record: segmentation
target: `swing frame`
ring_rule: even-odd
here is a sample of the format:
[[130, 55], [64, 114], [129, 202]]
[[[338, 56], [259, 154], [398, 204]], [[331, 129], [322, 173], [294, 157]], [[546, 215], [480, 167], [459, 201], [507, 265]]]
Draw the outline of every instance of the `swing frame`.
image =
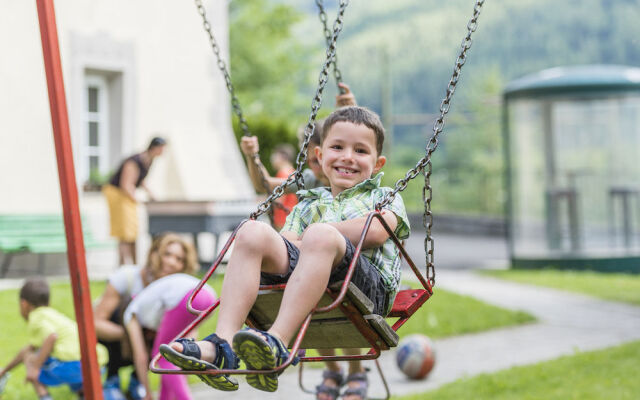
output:
[[[461, 70], [466, 61], [466, 53], [472, 43], [471, 37], [477, 26], [478, 17], [485, 0], [476, 0], [473, 15], [467, 25], [467, 33], [461, 44], [461, 50], [456, 60], [452, 76], [447, 87], [446, 95], [440, 106], [440, 115], [434, 124], [432, 137], [427, 141], [426, 154], [404, 178], [396, 182], [395, 189], [380, 202], [375, 205], [375, 210], [369, 213], [345, 278], [337, 293], [327, 288], [326, 293], [333, 301], [328, 305], [315, 307], [304, 320], [293, 342], [289, 356], [285, 362], [274, 369], [262, 370], [232, 370], [228, 369], [199, 371], [171, 370], [160, 368], [156, 365], [161, 355], [159, 352], [151, 361], [149, 367], [152, 372], [164, 374], [215, 375], [253, 375], [279, 373], [283, 371], [299, 356], [301, 362], [375, 360], [386, 390], [386, 400], [390, 397], [389, 389], [377, 359], [381, 352], [397, 345], [397, 337], [387, 338], [388, 343], [384, 342], [382, 333], [376, 333], [372, 326], [365, 320], [362, 313], [345, 299], [364, 241], [374, 217], [378, 219], [410, 267], [422, 285], [422, 289], [401, 291], [397, 294], [391, 309], [386, 317], [398, 318], [391, 328], [394, 333], [412, 316], [433, 293], [432, 287], [435, 283], [434, 256], [434, 243], [431, 231], [433, 216], [431, 209], [432, 189], [430, 182], [432, 171], [431, 156], [438, 144], [438, 135], [444, 130], [444, 119], [450, 108], [451, 100], [458, 82]], [[381, 209], [392, 201], [396, 194], [406, 188], [408, 181], [416, 177], [419, 172], [424, 172], [425, 184], [423, 191], [423, 198], [425, 209], [423, 220], [427, 235], [425, 240], [426, 262], [426, 278], [419, 271], [399, 240], [381, 216]], [[301, 344], [310, 325], [313, 315], [328, 312], [338, 308], [372, 347], [366, 354], [353, 355], [308, 357], [300, 352]], [[335, 43], [342, 25], [341, 16], [349, 0], [343, 0], [332, 38], [327, 51], [327, 59], [324, 64], [317, 92], [313, 102], [312, 111], [305, 135], [305, 140], [298, 155], [298, 167], [284, 183], [275, 188], [271, 194], [250, 217], [252, 221], [269, 209], [273, 201], [283, 193], [283, 188], [292, 183], [294, 178], [301, 181], [301, 169], [306, 157], [308, 143], [313, 131], [312, 123], [320, 106], [322, 89], [326, 83], [327, 70], [333, 59], [335, 65]], [[220, 298], [205, 310], [197, 310], [192, 307], [192, 301], [217, 268], [235, 238], [240, 227], [250, 219], [241, 222], [235, 229], [212, 266], [193, 292], [188, 301], [187, 309], [198, 317], [174, 339], [182, 338], [213, 312], [220, 305]], [[286, 284], [280, 285], [261, 285], [259, 290], [285, 290]], [[302, 368], [299, 377], [300, 386], [304, 392], [310, 392], [302, 385]], [[332, 344], [330, 348], [344, 348], [344, 345]], [[245, 322], [250, 326], [254, 326], [250, 317]]]
[[[391, 328], [395, 333], [433, 294], [432, 284], [418, 269], [400, 241], [385, 221], [378, 209], [369, 213], [367, 218], [353, 257], [344, 280], [341, 284], [338, 292], [327, 288], [326, 293], [334, 300], [331, 304], [321, 307], [317, 307], [306, 317], [290, 347], [291, 351], [287, 360], [281, 365], [273, 369], [266, 370], [228, 369], [197, 371], [178, 370], [162, 368], [156, 365], [162, 354], [158, 353], [150, 362], [150, 371], [161, 374], [219, 375], [224, 374], [233, 375], [266, 374], [283, 371], [291, 364], [301, 348], [301, 344], [307, 332], [313, 315], [340, 309], [372, 347], [367, 353], [358, 355], [314, 356], [310, 357], [304, 356], [298, 358], [303, 362], [373, 360], [378, 358], [383, 350], [387, 350], [391, 347], [382, 340], [379, 335], [372, 334], [374, 331], [355, 306], [344, 301], [365, 239], [375, 217], [380, 222], [398, 248], [401, 255], [406, 261], [422, 285], [422, 289], [415, 289], [403, 290], [399, 292], [387, 317], [398, 318]], [[188, 310], [198, 317], [179, 334], [174, 340], [184, 337], [212, 313], [220, 304], [219, 298], [209, 307], [204, 310], [198, 310], [192, 307], [192, 301], [217, 269], [234, 240], [240, 228], [252, 217], [241, 222], [233, 232], [215, 261], [192, 293], [187, 303]], [[287, 284], [260, 285], [260, 290], [285, 290]], [[246, 322], [250, 327], [256, 325], [249, 317]]]

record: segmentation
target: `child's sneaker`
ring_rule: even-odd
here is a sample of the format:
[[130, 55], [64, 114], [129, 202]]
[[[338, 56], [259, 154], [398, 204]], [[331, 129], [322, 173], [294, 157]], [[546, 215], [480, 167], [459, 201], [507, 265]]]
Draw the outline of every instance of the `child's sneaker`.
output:
[[145, 398], [146, 394], [146, 389], [144, 386], [137, 378], [134, 374], [132, 374], [130, 380], [128, 388], [128, 395], [131, 400], [141, 400]]
[[[249, 328], [245, 328], [234, 335], [233, 342], [233, 348], [240, 359], [242, 359], [250, 370], [268, 370], [273, 369], [283, 364], [288, 358], [290, 354], [286, 347], [281, 340], [266, 332]], [[262, 391], [273, 392], [277, 390], [278, 386], [278, 377], [279, 373], [272, 373], [270, 374], [259, 374], [247, 375], [247, 382], [253, 387]], [[296, 365], [299, 359], [295, 357], [291, 365]]]
[[9, 378], [10, 374], [8, 371], [6, 374], [1, 377], [0, 378], [0, 394], [2, 394], [5, 388]]
[[108, 378], [105, 382], [103, 386], [103, 394], [104, 400], [126, 400], [126, 398], [120, 389], [120, 381], [119, 376], [115, 375]]
[[[178, 352], [169, 345], [164, 344], [160, 346], [159, 350], [163, 357], [168, 361], [184, 370], [197, 371], [203, 371], [215, 369], [237, 369], [239, 366], [238, 358], [227, 341], [219, 337], [214, 333], [201, 340], [210, 342], [215, 346], [216, 352], [216, 357], [212, 364], [201, 359], [201, 352], [199, 347], [192, 338], [181, 338], [175, 341], [183, 346], [182, 352]], [[216, 389], [224, 391], [233, 391], [238, 390], [239, 385], [236, 379], [229, 375], [218, 375], [198, 374], [197, 377], [210, 386]]]

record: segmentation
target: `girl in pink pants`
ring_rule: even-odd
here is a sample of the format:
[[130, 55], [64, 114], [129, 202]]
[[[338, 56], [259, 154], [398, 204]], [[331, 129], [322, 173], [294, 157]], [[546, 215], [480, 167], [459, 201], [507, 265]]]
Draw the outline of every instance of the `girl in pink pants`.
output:
[[[157, 354], [160, 345], [169, 343], [187, 326], [198, 317], [189, 312], [186, 305], [192, 292], [199, 280], [189, 275], [179, 273], [167, 276], [154, 282], [137, 295], [125, 311], [124, 320], [131, 341], [135, 366], [137, 374], [147, 391], [145, 399], [152, 399], [147, 377], [149, 360]], [[163, 374], [161, 378], [160, 400], [188, 400], [192, 399], [185, 375]], [[210, 306], [215, 300], [215, 292], [206, 285], [196, 296], [192, 304], [195, 309], [203, 310]], [[142, 336], [142, 328], [156, 330], [156, 334], [150, 358]], [[162, 368], [178, 369], [161, 357], [158, 363]]]

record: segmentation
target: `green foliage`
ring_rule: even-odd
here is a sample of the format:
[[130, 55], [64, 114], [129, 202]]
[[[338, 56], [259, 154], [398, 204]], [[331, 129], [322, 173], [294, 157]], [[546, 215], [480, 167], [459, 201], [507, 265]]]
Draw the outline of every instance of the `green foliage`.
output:
[[545, 286], [598, 297], [603, 299], [630, 303], [640, 305], [640, 276], [634, 274], [612, 273], [602, 273], [587, 271], [563, 271], [547, 269], [545, 270], [506, 270], [482, 271], [482, 273], [496, 277], [517, 282]]
[[302, 14], [290, 6], [279, 4], [272, 4], [267, 0], [238, 0], [230, 3], [230, 64], [232, 80], [243, 109], [250, 116], [261, 114], [289, 120], [294, 126], [305, 121], [295, 119], [304, 115], [312, 93], [309, 89], [309, 48], [300, 42], [291, 29], [300, 19]]
[[486, 400], [530, 400], [537, 399], [554, 400], [577, 399], [588, 400], [609, 399], [626, 400], [637, 399], [640, 392], [640, 382], [637, 378], [637, 371], [640, 366], [640, 342], [633, 342], [625, 345], [603, 350], [562, 357], [556, 360], [540, 363], [532, 366], [518, 367], [492, 374], [483, 374], [477, 377], [461, 379], [434, 391], [393, 398], [399, 400], [453, 400], [463, 399]]
[[[465, 112], [453, 114], [439, 137], [439, 146], [432, 156], [433, 170], [431, 181], [433, 189], [433, 210], [437, 213], [450, 213], [499, 215], [503, 214], [504, 180], [499, 94], [501, 90], [499, 72], [495, 70], [472, 83], [471, 88], [459, 99], [464, 105]], [[397, 180], [404, 177], [408, 169], [413, 167], [425, 155], [426, 135], [423, 144], [410, 146], [399, 144], [394, 147], [387, 164], [384, 185], [393, 186]], [[419, 175], [410, 183], [402, 194], [407, 208], [413, 212], [421, 212], [424, 207], [422, 199], [423, 175]]]
[[494, 215], [502, 215], [504, 193], [503, 184], [504, 178], [502, 144], [500, 124], [500, 97], [501, 87], [499, 73], [495, 71], [471, 83], [469, 90], [465, 93], [466, 97], [459, 99], [464, 106], [465, 113], [457, 113], [451, 116], [451, 128], [443, 135], [441, 153], [434, 161], [434, 180], [439, 184], [435, 188], [442, 193], [442, 205], [446, 211], [459, 213], [472, 212]]
[[[499, 106], [499, 95], [505, 84], [513, 79], [550, 67], [580, 64], [613, 64], [640, 65], [640, 55], [638, 51], [640, 8], [635, 0], [592, 0], [559, 2], [551, 0], [506, 0], [499, 2], [486, 2], [479, 20], [479, 25], [456, 91], [441, 143], [433, 158], [434, 210], [452, 212], [502, 214], [504, 201]], [[344, 80], [350, 84], [360, 103], [381, 112], [384, 81], [392, 85], [392, 106], [394, 115], [438, 112], [474, 3], [464, 0], [400, 0], [394, 1], [372, 0], [351, 3], [346, 11], [343, 31], [338, 42], [338, 57]], [[386, 171], [396, 177], [395, 167], [401, 165], [406, 171], [422, 156], [427, 137], [424, 126], [408, 127], [394, 126], [394, 147]], [[286, 0], [305, 12], [307, 16], [298, 28], [312, 38], [319, 34], [317, 11], [313, 5], [299, 0]], [[409, 204], [421, 208], [420, 193], [422, 184], [411, 183], [404, 196]], [[336, 1], [326, 2], [329, 18], [335, 18]], [[383, 64], [385, 52], [390, 60], [388, 75]]]

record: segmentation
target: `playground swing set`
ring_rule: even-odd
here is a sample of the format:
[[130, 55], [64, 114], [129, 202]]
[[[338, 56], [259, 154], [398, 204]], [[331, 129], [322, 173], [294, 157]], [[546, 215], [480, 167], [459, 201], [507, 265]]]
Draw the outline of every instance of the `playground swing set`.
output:
[[[462, 42], [460, 51], [440, 109], [440, 114], [434, 125], [434, 132], [427, 144], [425, 156], [395, 184], [395, 188], [382, 200], [368, 216], [344, 281], [329, 287], [315, 309], [305, 318], [291, 346], [291, 352], [287, 360], [276, 368], [267, 370], [225, 369], [197, 371], [176, 370], [159, 368], [156, 363], [162, 355], [157, 354], [150, 363], [150, 371], [161, 374], [226, 375], [250, 375], [279, 373], [293, 363], [297, 356], [301, 362], [374, 360], [385, 387], [387, 400], [390, 396], [389, 389], [377, 359], [382, 351], [397, 346], [399, 337], [396, 332], [432, 295], [435, 282], [434, 253], [434, 243], [431, 233], [433, 220], [431, 208], [432, 190], [430, 183], [432, 169], [431, 156], [438, 144], [438, 136], [444, 128], [444, 118], [448, 111], [462, 68], [466, 61], [466, 52], [472, 45], [471, 37], [477, 26], [477, 22], [484, 0], [476, 0], [473, 15], [467, 26], [467, 33]], [[350, 282], [365, 239], [374, 219], [381, 223], [418, 279], [423, 288], [401, 290], [396, 297], [388, 318], [398, 318], [390, 327], [382, 316], [373, 314], [373, 303]], [[199, 316], [174, 339], [183, 338], [213, 312], [221, 304], [219, 299], [205, 310], [194, 310], [191, 302], [217, 269], [234, 240], [240, 227], [249, 220], [254, 220], [269, 210], [275, 200], [283, 194], [285, 188], [295, 182], [300, 187], [304, 187], [302, 170], [306, 161], [309, 142], [315, 128], [314, 122], [322, 101], [322, 94], [328, 80], [329, 68], [333, 64], [337, 84], [342, 79], [336, 64], [336, 42], [343, 25], [343, 16], [349, 0], [340, 0], [338, 14], [333, 26], [333, 32], [329, 37], [322, 1], [316, 0], [327, 39], [326, 59], [323, 65], [301, 149], [297, 157], [297, 167], [282, 184], [276, 187], [258, 209], [236, 227], [215, 261], [193, 292], [187, 304], [188, 310]], [[424, 172], [425, 184], [423, 189], [426, 263], [426, 277], [421, 273], [381, 214], [382, 208], [392, 202], [396, 194], [406, 188], [408, 181], [416, 177], [419, 172]], [[266, 330], [273, 324], [287, 284], [261, 285], [257, 300], [250, 312], [246, 322], [252, 328]], [[225, 62], [221, 60], [211, 28], [200, 0], [195, 0], [220, 68], [225, 78], [230, 95], [244, 133], [249, 136], [249, 130], [234, 92]], [[305, 349], [336, 349], [340, 348], [370, 348], [366, 354], [352, 355], [306, 356]], [[315, 393], [304, 388], [300, 368], [300, 386], [306, 392]]]
[[[397, 330], [431, 297], [435, 283], [434, 242], [432, 235], [433, 215], [431, 210], [432, 190], [430, 179], [432, 172], [431, 157], [438, 145], [438, 136], [443, 130], [447, 113], [469, 50], [484, 0], [476, 0], [471, 18], [467, 24], [467, 30], [433, 128], [433, 134], [427, 142], [425, 156], [396, 183], [394, 188], [375, 208], [368, 216], [344, 281], [328, 288], [317, 306], [304, 320], [292, 344], [290, 356], [282, 365], [270, 370], [231, 370], [227, 369], [199, 371], [170, 370], [157, 367], [160, 354], [156, 355], [150, 363], [150, 371], [162, 374], [252, 375], [280, 372], [287, 368], [299, 354], [301, 362], [365, 360], [375, 360], [386, 390], [386, 399], [391, 396], [377, 359], [383, 351], [396, 346], [398, 342]], [[55, 19], [53, 0], [36, 0], [37, 4], [60, 184], [68, 251], [69, 266], [80, 339], [85, 399], [101, 399], [101, 385], [95, 349], [95, 337], [89, 292], [81, 288], [88, 287], [88, 282], [75, 176]], [[373, 305], [350, 281], [365, 238], [375, 217], [381, 223], [418, 279], [423, 288], [402, 290], [398, 293], [388, 317], [397, 319], [393, 326], [388, 325], [383, 317], [372, 313]], [[336, 64], [336, 44], [343, 25], [343, 15], [350, 0], [340, 0], [338, 12], [331, 35], [326, 27], [326, 17], [321, 0], [316, 0], [324, 26], [327, 43], [326, 58], [321, 71], [318, 86], [312, 102], [311, 113], [305, 128], [304, 140], [296, 159], [297, 167], [282, 184], [278, 185], [250, 216], [236, 227], [213, 264], [194, 290], [187, 304], [188, 310], [199, 316], [174, 339], [181, 338], [194, 329], [220, 305], [219, 299], [205, 310], [193, 309], [192, 301], [218, 267], [233, 242], [240, 227], [250, 219], [255, 220], [270, 209], [276, 199], [282, 195], [286, 187], [296, 182], [300, 188], [304, 186], [302, 172], [307, 156], [308, 146], [315, 129], [314, 123], [322, 102], [322, 94], [328, 80], [329, 68], [333, 64], [336, 81], [340, 83], [340, 73]], [[421, 273], [398, 239], [382, 217], [381, 210], [421, 172], [424, 176], [423, 198], [424, 210], [426, 276]], [[261, 285], [259, 296], [246, 321], [249, 326], [266, 330], [273, 322], [286, 285]], [[250, 135], [225, 64], [222, 60], [201, 0], [195, 0], [197, 8], [231, 95], [233, 110], [238, 116], [244, 135]], [[357, 355], [305, 356], [303, 349], [335, 349], [339, 348], [369, 348], [368, 353]], [[259, 158], [255, 155], [253, 161], [259, 164]], [[305, 390], [300, 377], [300, 386]]]

